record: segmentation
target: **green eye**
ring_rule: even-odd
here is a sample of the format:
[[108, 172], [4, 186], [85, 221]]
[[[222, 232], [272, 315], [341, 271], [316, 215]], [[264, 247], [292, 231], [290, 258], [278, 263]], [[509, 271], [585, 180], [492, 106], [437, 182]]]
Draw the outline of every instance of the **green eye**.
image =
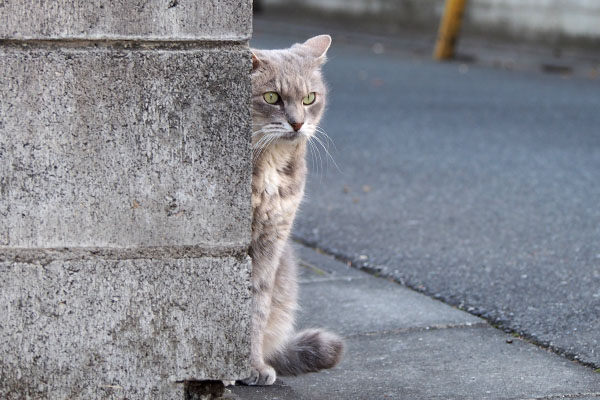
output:
[[277, 103], [279, 99], [279, 95], [275, 92], [268, 92], [263, 95], [265, 101], [269, 104], [273, 104]]
[[305, 97], [304, 97], [302, 101], [304, 105], [309, 105], [315, 102], [316, 96], [315, 92], [311, 92]]

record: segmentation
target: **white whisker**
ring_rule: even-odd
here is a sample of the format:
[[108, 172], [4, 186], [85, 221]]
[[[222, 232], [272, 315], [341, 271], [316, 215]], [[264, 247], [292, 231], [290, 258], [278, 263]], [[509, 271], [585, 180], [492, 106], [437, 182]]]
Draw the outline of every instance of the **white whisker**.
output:
[[256, 163], [261, 156], [264, 152], [266, 148], [267, 148], [275, 141], [281, 136], [279, 135], [266, 135], [258, 141], [256, 145], [254, 150], [253, 151], [253, 168], [256, 164]]
[[310, 151], [311, 151], [311, 163], [312, 169], [317, 175], [319, 170], [317, 160], [317, 156], [314, 143], [311, 142], [311, 141], [309, 136], [308, 142]]
[[333, 146], [336, 151], [337, 149], [337, 148], [334, 141], [332, 140], [325, 130], [321, 127], [317, 125], [315, 127], [316, 131], [322, 134], [328, 143], [330, 142]]
[[341, 171], [339, 167], [333, 157], [329, 151], [327, 147], [323, 142], [318, 136], [316, 133], [313, 137], [321, 146], [324, 150], [326, 154], [331, 160], [338, 171], [341, 173]]

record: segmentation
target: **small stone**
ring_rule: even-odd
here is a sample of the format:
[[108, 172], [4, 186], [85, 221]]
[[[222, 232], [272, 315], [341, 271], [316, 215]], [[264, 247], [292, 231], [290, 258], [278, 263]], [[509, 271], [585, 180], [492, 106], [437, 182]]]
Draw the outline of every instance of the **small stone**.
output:
[[372, 49], [373, 53], [378, 54], [383, 54], [385, 51], [385, 49], [382, 43], [374, 43], [372, 47]]

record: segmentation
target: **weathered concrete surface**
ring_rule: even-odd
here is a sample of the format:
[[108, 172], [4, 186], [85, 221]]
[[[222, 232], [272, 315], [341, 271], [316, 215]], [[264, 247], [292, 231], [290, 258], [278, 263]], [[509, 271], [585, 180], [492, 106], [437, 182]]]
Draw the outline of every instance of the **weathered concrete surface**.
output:
[[274, 385], [265, 387], [256, 387], [240, 386], [238, 385], [229, 387], [225, 389], [225, 399], [250, 400], [292, 400], [305, 399], [305, 397], [295, 391], [290, 387], [282, 382], [282, 380], [277, 380]]
[[0, 355], [0, 395], [4, 399], [40, 398], [89, 398], [170, 399], [183, 399], [177, 381], [218, 377], [234, 379], [248, 374], [250, 293], [247, 287], [250, 275], [249, 258], [206, 257], [201, 259], [165, 259], [57, 261], [44, 264], [0, 262], [0, 286], [2, 290], [0, 305]]
[[490, 327], [484, 328], [465, 328], [407, 332], [402, 334], [361, 335], [346, 339], [347, 349], [345, 358], [337, 369], [283, 380], [297, 393], [307, 394], [304, 398], [313, 400], [344, 399], [406, 399], [421, 400], [440, 399], [489, 400], [506, 399], [579, 398], [578, 395], [600, 395], [600, 378], [593, 371], [519, 340], [513, 339], [512, 344], [505, 341], [510, 337]]
[[28, 2], [13, 0], [0, 1], [0, 306], [0, 398], [147, 399], [184, 399], [188, 394], [183, 381], [244, 378], [249, 374], [250, 262], [247, 256], [251, 217], [250, 192], [250, 68], [251, 1], [212, 0], [197, 2], [179, 0], [55, 1]]
[[92, 0], [49, 0], [32, 2], [23, 0], [9, 0], [0, 2], [0, 39], [123, 39], [166, 40], [248, 40], [251, 34], [251, 0], [208, 0], [198, 1], [176, 0], [118, 0], [114, 1]]
[[322, 281], [337, 280], [364, 279], [368, 277], [365, 273], [347, 264], [341, 262], [333, 257], [329, 256], [306, 247], [298, 243], [294, 247], [295, 254], [299, 261], [299, 271], [300, 283], [305, 283]]
[[298, 325], [308, 327], [323, 327], [343, 335], [366, 334], [374, 332], [391, 331], [419, 328], [430, 328], [454, 326], [469, 326], [485, 323], [485, 321], [432, 299], [428, 298], [395, 283], [381, 279], [373, 279], [370, 275], [345, 265], [330, 257], [319, 254], [312, 250], [299, 245], [298, 249], [300, 259], [302, 282], [300, 290], [303, 308], [310, 310], [319, 309], [319, 313], [300, 313]]
[[[430, 298], [424, 298], [417, 293], [393, 283], [382, 280], [366, 279], [361, 280], [353, 279], [315, 282], [303, 284], [301, 290], [303, 301], [303, 306], [311, 309], [319, 307], [323, 311], [318, 315], [302, 315], [299, 321], [300, 325], [312, 327], [324, 327], [342, 334], [349, 334], [399, 330], [417, 327], [423, 328], [481, 324], [485, 321], [460, 311]], [[330, 316], [335, 313], [337, 318], [333, 321]], [[393, 304], [401, 304], [401, 306], [389, 307]]]
[[179, 49], [131, 50], [110, 48], [26, 48], [14, 46], [0, 48], [0, 94], [0, 246], [19, 247], [111, 247], [212, 245], [245, 247], [249, 241], [251, 214], [248, 197], [250, 181], [249, 138], [250, 52], [242, 47], [187, 50]]

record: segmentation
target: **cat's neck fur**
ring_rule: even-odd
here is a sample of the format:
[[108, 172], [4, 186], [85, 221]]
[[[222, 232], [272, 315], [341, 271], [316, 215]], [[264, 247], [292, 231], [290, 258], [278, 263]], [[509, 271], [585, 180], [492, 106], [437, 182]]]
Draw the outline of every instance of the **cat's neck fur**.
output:
[[[306, 140], [297, 140], [295, 141], [274, 143], [263, 150], [254, 164], [253, 171], [254, 178], [267, 179], [274, 173], [284, 176], [291, 180], [297, 179], [304, 180], [305, 176], [305, 170]], [[266, 187], [267, 192], [271, 192], [273, 188]], [[275, 184], [275, 182], [267, 182], [271, 184]], [[280, 186], [281, 182], [280, 183], [276, 186]], [[296, 183], [301, 184], [301, 182]]]

